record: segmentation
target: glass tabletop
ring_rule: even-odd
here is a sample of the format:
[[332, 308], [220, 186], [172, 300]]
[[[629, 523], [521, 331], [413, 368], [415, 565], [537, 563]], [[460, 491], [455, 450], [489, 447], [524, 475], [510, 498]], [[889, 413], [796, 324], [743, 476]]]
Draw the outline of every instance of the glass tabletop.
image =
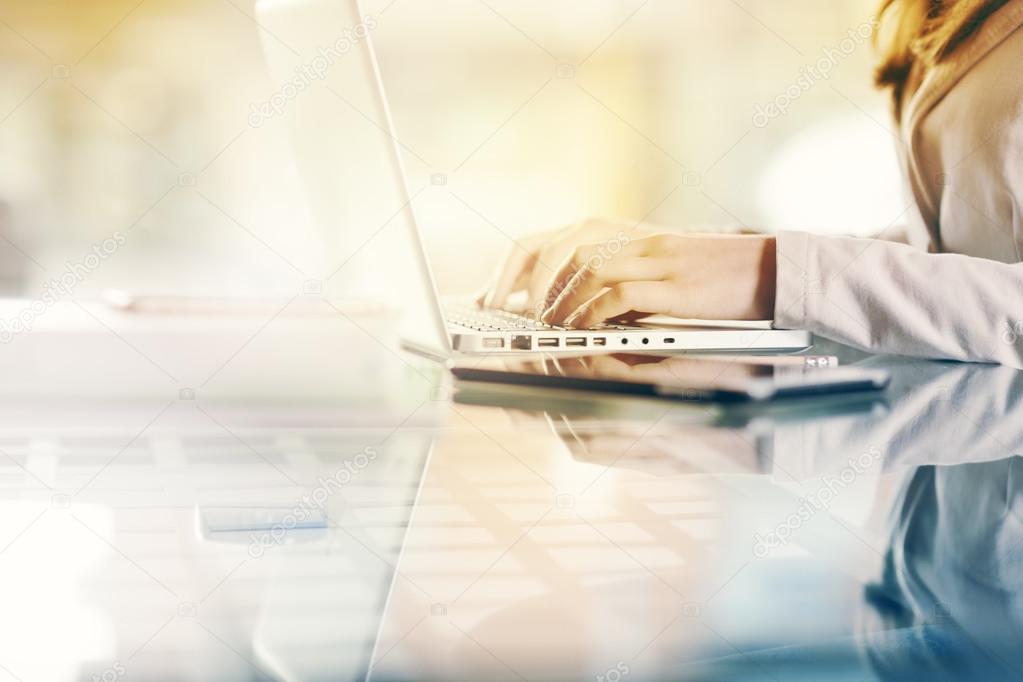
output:
[[308, 412], [290, 404], [175, 401], [153, 419], [156, 403], [74, 401], [39, 412], [11, 405], [0, 411], [0, 587], [5, 599], [0, 674], [15, 679], [216, 679], [717, 680], [1019, 678], [1021, 625], [1016, 589], [1023, 544], [1016, 490], [1023, 425], [1023, 373], [999, 367], [871, 357], [855, 364], [890, 370], [893, 382], [883, 394], [755, 408], [637, 398], [484, 390], [408, 360], [409, 376], [385, 389], [389, 402]]

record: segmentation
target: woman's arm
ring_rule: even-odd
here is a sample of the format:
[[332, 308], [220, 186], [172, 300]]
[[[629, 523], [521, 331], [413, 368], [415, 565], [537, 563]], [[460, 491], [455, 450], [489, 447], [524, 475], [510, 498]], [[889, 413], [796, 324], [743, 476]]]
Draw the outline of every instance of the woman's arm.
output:
[[922, 357], [991, 362], [1023, 368], [1023, 266], [954, 254], [930, 254], [905, 245], [879, 240], [818, 236], [797, 232], [784, 232], [775, 237], [760, 236], [659, 235], [633, 241], [613, 255], [598, 256], [599, 245], [578, 246], [550, 280], [544, 322], [587, 328], [608, 319], [638, 317], [653, 313], [705, 319], [773, 319], [777, 327], [804, 329], [870, 351]]
[[1023, 368], [1023, 265], [1012, 264], [955, 254], [931, 254], [900, 244], [876, 240], [818, 236], [797, 232], [781, 232], [777, 238], [777, 285], [774, 318], [778, 327], [806, 329], [853, 346], [879, 352], [968, 361], [996, 362]]
[[889, 241], [811, 235], [799, 232], [782, 232], [776, 237], [761, 235], [710, 235], [664, 234], [638, 239], [594, 243], [575, 247], [540, 287], [544, 322], [583, 328], [594, 326], [609, 319], [628, 319], [654, 314], [706, 319], [772, 319], [779, 328], [803, 329], [870, 351], [923, 357], [999, 363], [1023, 368], [1023, 263], [1011, 264], [957, 254], [934, 254]]

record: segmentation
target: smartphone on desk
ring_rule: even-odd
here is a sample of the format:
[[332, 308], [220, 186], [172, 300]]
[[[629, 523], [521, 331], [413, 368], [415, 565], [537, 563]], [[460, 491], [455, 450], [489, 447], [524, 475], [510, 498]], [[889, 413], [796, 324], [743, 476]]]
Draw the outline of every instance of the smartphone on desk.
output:
[[790, 356], [775, 362], [763, 357], [732, 357], [666, 356], [639, 354], [602, 354], [570, 357], [547, 355], [516, 358], [457, 361], [451, 368], [452, 375], [460, 381], [623, 394], [693, 402], [758, 402], [832, 394], [879, 391], [887, 386], [890, 376], [885, 370], [823, 366], [819, 363], [793, 363]]

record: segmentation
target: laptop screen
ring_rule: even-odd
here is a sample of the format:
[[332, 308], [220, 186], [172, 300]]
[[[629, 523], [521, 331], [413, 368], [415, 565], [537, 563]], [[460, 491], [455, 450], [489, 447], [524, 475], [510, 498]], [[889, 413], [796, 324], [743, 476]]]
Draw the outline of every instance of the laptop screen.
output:
[[450, 347], [413, 208], [423, 189], [407, 187], [402, 140], [394, 128], [384, 87], [379, 75], [373, 41], [379, 23], [374, 15], [362, 13], [358, 0], [258, 0], [257, 19], [267, 29], [260, 33], [270, 81], [276, 90], [253, 115], [258, 115], [262, 131], [277, 126], [283, 143], [293, 146], [297, 168], [306, 191], [311, 217], [323, 246], [330, 296], [366, 298], [382, 302], [405, 313], [404, 338], [425, 349], [446, 353]]

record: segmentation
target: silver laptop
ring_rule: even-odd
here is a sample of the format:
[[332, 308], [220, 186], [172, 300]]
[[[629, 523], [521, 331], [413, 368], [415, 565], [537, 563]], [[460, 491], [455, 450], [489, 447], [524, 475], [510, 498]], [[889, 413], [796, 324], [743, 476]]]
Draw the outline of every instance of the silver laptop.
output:
[[[393, 221], [401, 221], [402, 239], [399, 249], [405, 251], [381, 265], [395, 274], [387, 279], [390, 284], [402, 282], [401, 300], [407, 312], [402, 335], [403, 346], [435, 356], [447, 357], [456, 353], [485, 354], [541, 352], [577, 352], [623, 350], [696, 351], [793, 351], [810, 347], [813, 335], [805, 331], [772, 329], [769, 323], [718, 322], [710, 324], [668, 319], [646, 319], [643, 324], [607, 324], [595, 329], [579, 330], [547, 325], [511, 311], [482, 310], [468, 301], [440, 302], [419, 228], [387, 95], [381, 77], [371, 30], [365, 36], [345, 58], [347, 65], [356, 68], [354, 76], [365, 81], [357, 86], [370, 92], [367, 103], [374, 111], [368, 113], [389, 136], [386, 182], [392, 182], [404, 206]], [[319, 22], [350, 24], [363, 16], [359, 0], [346, 0], [338, 4], [306, 0]]]

